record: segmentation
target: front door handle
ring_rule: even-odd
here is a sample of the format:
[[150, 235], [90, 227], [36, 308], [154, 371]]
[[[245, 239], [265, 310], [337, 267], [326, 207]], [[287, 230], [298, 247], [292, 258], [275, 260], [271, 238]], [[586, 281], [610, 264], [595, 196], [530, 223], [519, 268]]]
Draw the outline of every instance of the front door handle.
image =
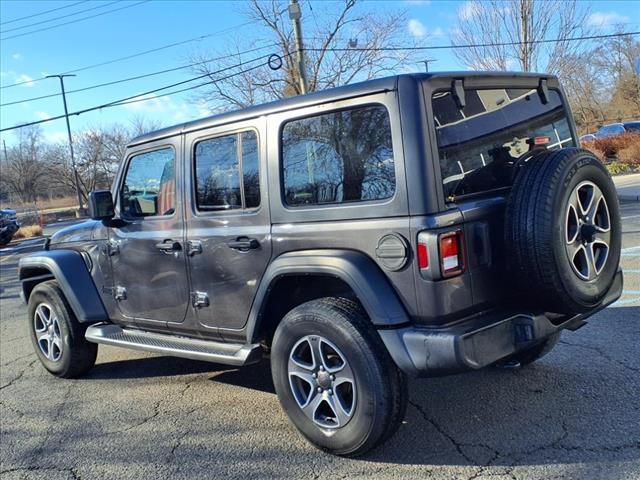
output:
[[233, 241], [228, 242], [228, 245], [230, 248], [242, 251], [246, 251], [259, 248], [260, 243], [257, 239], [245, 237], [240, 237]]
[[161, 242], [155, 244], [156, 248], [157, 248], [165, 253], [171, 253], [176, 252], [181, 250], [181, 246], [180, 242], [169, 239], [167, 239]]

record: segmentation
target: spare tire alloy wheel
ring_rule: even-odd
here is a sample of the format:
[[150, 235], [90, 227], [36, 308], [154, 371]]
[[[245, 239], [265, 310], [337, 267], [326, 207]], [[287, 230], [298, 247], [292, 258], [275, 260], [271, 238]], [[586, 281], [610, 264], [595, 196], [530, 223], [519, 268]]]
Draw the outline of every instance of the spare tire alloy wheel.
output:
[[35, 333], [38, 346], [43, 355], [51, 362], [58, 362], [62, 356], [63, 352], [64, 344], [60, 327], [60, 322], [54, 310], [49, 304], [41, 303], [36, 307], [33, 320]]
[[310, 335], [302, 338], [294, 345], [289, 356], [288, 369], [289, 381], [292, 393], [298, 405], [307, 417], [322, 430], [325, 435], [331, 435], [335, 429], [344, 427], [351, 419], [356, 407], [356, 384], [354, 375], [344, 354], [329, 340], [319, 335]]
[[581, 280], [589, 281], [595, 279], [603, 269], [609, 257], [609, 245], [611, 241], [611, 221], [607, 201], [598, 186], [591, 182], [581, 182], [571, 193], [567, 207], [565, 230], [567, 256], [575, 273]]

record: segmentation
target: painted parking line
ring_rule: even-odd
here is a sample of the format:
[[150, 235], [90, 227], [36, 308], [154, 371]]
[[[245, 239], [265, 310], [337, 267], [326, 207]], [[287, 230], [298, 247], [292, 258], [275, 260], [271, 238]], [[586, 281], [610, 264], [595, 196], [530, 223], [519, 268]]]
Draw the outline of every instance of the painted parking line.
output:
[[634, 298], [625, 300], [619, 300], [615, 302], [612, 306], [625, 305], [627, 304], [640, 303], [640, 297], [636, 297], [638, 298]]
[[640, 274], [640, 269], [623, 269], [623, 273], [628, 274], [628, 273], [635, 274]]
[[622, 295], [640, 295], [640, 290], [623, 290]]
[[634, 247], [630, 247], [621, 249], [622, 254], [626, 253], [639, 252], [640, 254], [640, 246], [632, 246]]
[[2, 263], [6, 262], [16, 256], [14, 255], [16, 254], [11, 254], [7, 256], [4, 256], [0, 257], [0, 263]]

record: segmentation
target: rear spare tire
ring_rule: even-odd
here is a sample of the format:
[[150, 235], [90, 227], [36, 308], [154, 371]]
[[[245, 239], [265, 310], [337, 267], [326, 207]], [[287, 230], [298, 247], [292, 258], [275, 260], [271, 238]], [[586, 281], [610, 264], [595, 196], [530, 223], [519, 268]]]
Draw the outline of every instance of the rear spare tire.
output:
[[506, 207], [505, 224], [505, 244], [507, 266], [520, 285], [520, 293], [528, 304], [557, 313], [582, 313], [597, 307], [611, 286], [619, 264], [621, 236], [618, 199], [615, 187], [606, 169], [592, 153], [578, 148], [566, 148], [536, 157], [524, 164], [516, 178]]

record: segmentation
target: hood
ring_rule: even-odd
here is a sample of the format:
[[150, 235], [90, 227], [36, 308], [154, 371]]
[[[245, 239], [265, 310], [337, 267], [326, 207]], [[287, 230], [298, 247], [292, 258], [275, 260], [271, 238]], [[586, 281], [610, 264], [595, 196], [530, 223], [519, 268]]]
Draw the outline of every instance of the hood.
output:
[[95, 240], [94, 230], [97, 225], [101, 225], [101, 222], [94, 220], [88, 220], [78, 223], [74, 223], [59, 230], [52, 235], [50, 240], [50, 244], [69, 242], [86, 241]]

